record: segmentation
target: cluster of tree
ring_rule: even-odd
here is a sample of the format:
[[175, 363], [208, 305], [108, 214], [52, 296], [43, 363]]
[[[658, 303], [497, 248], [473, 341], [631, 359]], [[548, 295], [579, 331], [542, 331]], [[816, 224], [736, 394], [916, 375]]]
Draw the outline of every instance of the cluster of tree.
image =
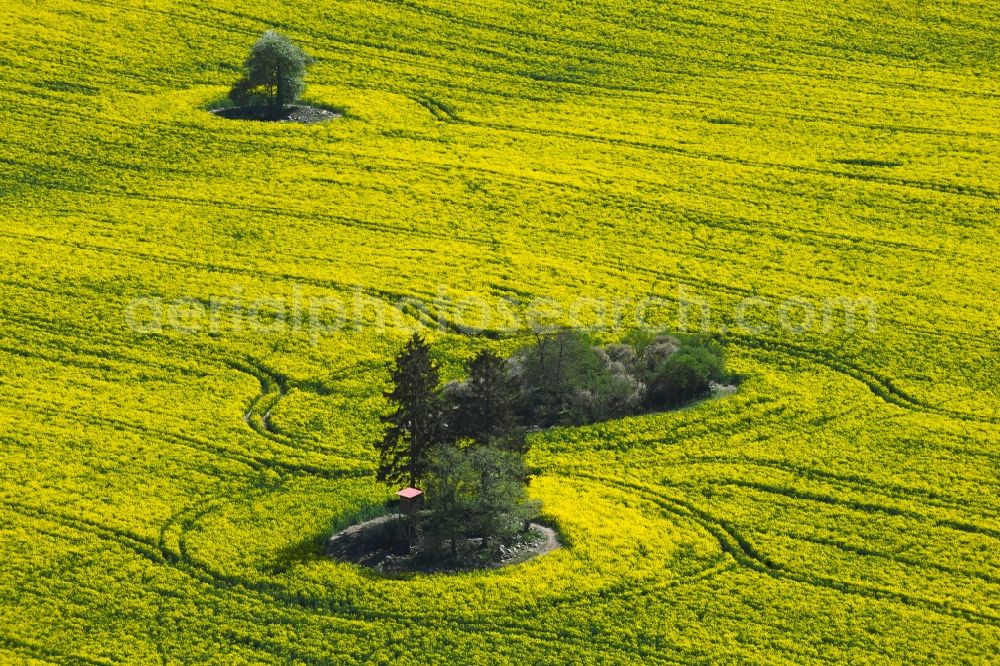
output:
[[428, 508], [419, 520], [420, 534], [432, 550], [450, 542], [453, 555], [461, 538], [480, 537], [484, 546], [490, 538], [506, 539], [525, 527], [539, 508], [525, 496], [527, 480], [523, 458], [528, 449], [527, 431], [531, 428], [581, 424], [674, 407], [710, 393], [712, 384], [727, 379], [722, 349], [711, 340], [690, 336], [641, 336], [624, 343], [600, 346], [585, 335], [571, 330], [541, 336], [506, 360], [484, 349], [468, 365], [468, 380], [441, 386], [439, 369], [425, 340], [415, 334], [397, 358], [392, 376], [393, 388], [386, 395], [396, 409], [384, 418], [385, 434], [377, 446], [380, 456], [377, 478], [386, 483], [424, 487]]
[[243, 77], [236, 82], [228, 94], [233, 103], [242, 107], [265, 107], [273, 120], [279, 118], [285, 106], [294, 103], [305, 90], [304, 77], [307, 69], [313, 60], [287, 37], [270, 29], [253, 46], [243, 65], [244, 71]]
[[673, 408], [709, 394], [713, 384], [728, 381], [722, 348], [711, 339], [697, 336], [634, 336], [626, 342], [603, 346], [595, 345], [588, 336], [574, 331], [563, 332], [539, 336], [534, 344], [522, 349], [509, 360], [507, 371], [516, 387], [517, 414], [523, 423], [535, 426], [578, 425]]
[[469, 365], [469, 378], [460, 391], [444, 393], [438, 367], [431, 357], [429, 345], [418, 335], [414, 335], [397, 358], [392, 377], [393, 389], [385, 395], [396, 406], [392, 413], [382, 418], [385, 428], [383, 440], [377, 444], [380, 456], [377, 478], [385, 483], [424, 486], [427, 511], [419, 517], [418, 530], [425, 552], [437, 553], [446, 542], [456, 557], [460, 540], [478, 536], [484, 548], [492, 537], [502, 542], [527, 528], [529, 520], [536, 515], [540, 506], [526, 497], [527, 476], [522, 458], [527, 449], [524, 431], [515, 414], [515, 391], [502, 358], [483, 350]]

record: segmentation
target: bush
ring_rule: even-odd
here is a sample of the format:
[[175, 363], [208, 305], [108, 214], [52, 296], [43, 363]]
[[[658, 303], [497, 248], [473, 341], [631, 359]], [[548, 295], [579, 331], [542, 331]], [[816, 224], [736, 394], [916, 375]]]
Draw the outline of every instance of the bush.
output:
[[634, 342], [595, 346], [587, 335], [570, 331], [564, 331], [553, 335], [539, 337], [536, 343], [520, 350], [510, 359], [511, 375], [519, 386], [518, 414], [526, 425], [545, 427], [555, 425], [581, 425], [659, 409], [673, 408], [709, 393], [713, 382], [723, 382], [726, 378], [722, 348], [710, 340], [694, 336], [678, 336], [634, 337]]
[[725, 381], [726, 375], [722, 350], [718, 345], [695, 338], [684, 338], [679, 340], [674, 351], [664, 356], [661, 345], [655, 344], [646, 350], [660, 349], [646, 358], [644, 378], [646, 386], [646, 407], [652, 410], [676, 407], [692, 400], [710, 394], [712, 382]]

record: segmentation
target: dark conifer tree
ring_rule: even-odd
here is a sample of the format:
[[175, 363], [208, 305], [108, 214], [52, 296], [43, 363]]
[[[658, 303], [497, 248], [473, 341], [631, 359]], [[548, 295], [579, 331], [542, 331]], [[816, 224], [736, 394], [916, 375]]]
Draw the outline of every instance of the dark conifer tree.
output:
[[442, 435], [438, 368], [430, 356], [430, 348], [419, 334], [414, 334], [397, 358], [392, 376], [394, 388], [384, 395], [396, 406], [392, 413], [381, 418], [386, 427], [384, 439], [376, 445], [380, 456], [377, 479], [393, 485], [405, 482], [416, 488], [427, 471], [429, 451]]
[[483, 350], [468, 364], [469, 379], [454, 398], [454, 403], [451, 407], [451, 432], [454, 439], [469, 439], [478, 444], [522, 453], [526, 451], [527, 439], [516, 412], [518, 393], [517, 387], [510, 376], [505, 360], [489, 350]]

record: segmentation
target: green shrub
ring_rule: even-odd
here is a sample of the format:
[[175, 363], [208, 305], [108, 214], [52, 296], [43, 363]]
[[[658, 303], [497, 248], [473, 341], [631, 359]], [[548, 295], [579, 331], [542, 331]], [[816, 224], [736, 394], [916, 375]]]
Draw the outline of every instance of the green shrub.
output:
[[[710, 393], [712, 383], [724, 381], [726, 377], [723, 353], [717, 344], [697, 338], [686, 337], [680, 339], [675, 350], [671, 353], [663, 355], [661, 350], [646, 357], [644, 380], [647, 388], [645, 400], [647, 409], [655, 410], [676, 407]], [[647, 352], [663, 345], [653, 344]]]
[[627, 342], [598, 347], [587, 335], [571, 331], [563, 331], [553, 335], [540, 336], [535, 343], [518, 351], [509, 361], [511, 375], [520, 390], [517, 398], [518, 414], [525, 425], [545, 427], [555, 425], [581, 425], [649, 411], [676, 407], [709, 394], [712, 383], [726, 380], [722, 348], [711, 340], [696, 336], [634, 336]]

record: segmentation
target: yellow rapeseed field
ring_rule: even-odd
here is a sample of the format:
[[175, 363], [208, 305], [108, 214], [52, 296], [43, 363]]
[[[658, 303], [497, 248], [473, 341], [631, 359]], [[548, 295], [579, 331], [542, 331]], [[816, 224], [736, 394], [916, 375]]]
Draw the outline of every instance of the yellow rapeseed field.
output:
[[[255, 3], [226, 0], [4, 0], [0, 78], [0, 662], [69, 664], [452, 663], [984, 663], [1000, 661], [1000, 276], [1000, 6], [995, 2], [728, 2], [367, 0]], [[737, 393], [674, 412], [532, 434], [530, 493], [561, 532], [564, 547], [530, 562], [498, 570], [389, 578], [320, 556], [316, 543], [392, 494], [373, 479], [389, 364], [413, 329], [426, 332], [449, 379], [482, 347], [510, 353], [539, 324], [586, 325], [607, 342], [641, 327], [702, 330], [718, 336], [743, 383]], [[208, 113], [235, 80], [248, 47], [268, 28], [281, 30], [314, 57], [305, 100], [343, 113], [338, 120], [313, 125], [231, 121]]]

